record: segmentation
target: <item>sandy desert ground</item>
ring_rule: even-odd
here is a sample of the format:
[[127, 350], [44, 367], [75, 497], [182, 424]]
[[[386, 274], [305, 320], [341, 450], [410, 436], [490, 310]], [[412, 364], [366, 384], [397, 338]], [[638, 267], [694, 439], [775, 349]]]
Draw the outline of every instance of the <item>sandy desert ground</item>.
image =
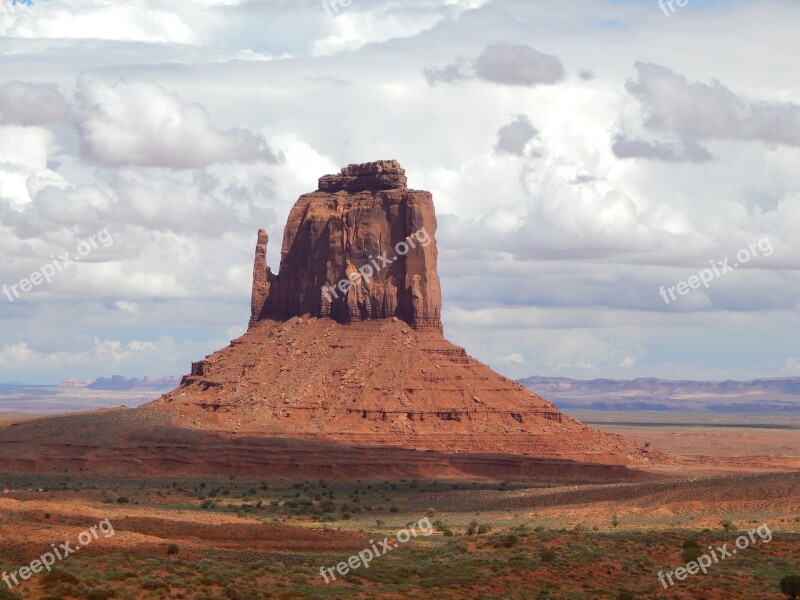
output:
[[[405, 598], [558, 599], [673, 598], [693, 600], [781, 598], [779, 579], [800, 569], [800, 484], [796, 430], [767, 423], [745, 428], [684, 417], [679, 422], [661, 423], [645, 414], [630, 414], [626, 424], [617, 415], [593, 416], [599, 427], [651, 443], [651, 448], [682, 453], [670, 472], [661, 472], [661, 479], [620, 483], [570, 485], [540, 477], [534, 481], [475, 478], [455, 480], [376, 478], [354, 481], [255, 479], [239, 475], [226, 478], [97, 479], [77, 470], [45, 476], [0, 475], [0, 569], [14, 573], [52, 548], [105, 521], [114, 529], [111, 536], [102, 535], [53, 568], [17, 586], [0, 588], [0, 597], [39, 600], [184, 598], [193, 600], [291, 598]], [[697, 548], [735, 547], [737, 537], [752, 531], [755, 543], [665, 591], [657, 576], [687, 563]], [[328, 584], [319, 573], [321, 567], [334, 567], [383, 539], [399, 546]], [[394, 536], [409, 524], [428, 518], [434, 533], [399, 544]], [[770, 531], [768, 543], [756, 533]]]

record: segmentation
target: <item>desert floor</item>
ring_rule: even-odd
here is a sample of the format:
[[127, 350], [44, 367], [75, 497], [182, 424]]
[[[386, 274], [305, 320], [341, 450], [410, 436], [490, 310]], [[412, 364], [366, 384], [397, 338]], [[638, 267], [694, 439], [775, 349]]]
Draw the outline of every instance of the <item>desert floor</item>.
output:
[[[705, 421], [706, 417], [665, 420], [668, 416], [629, 415], [627, 421], [606, 413], [606, 422], [595, 426], [650, 442], [653, 448], [682, 453], [683, 477], [636, 483], [558, 486], [545, 481], [409, 480], [330, 481], [250, 480], [242, 477], [135, 481], [95, 480], [80, 472], [27, 477], [0, 475], [0, 570], [15, 572], [63, 542], [79, 545], [78, 535], [103, 522], [97, 538], [54, 566], [52, 572], [35, 574], [12, 591], [0, 581], [0, 598], [49, 599], [159, 598], [212, 599], [375, 598], [563, 599], [668, 598], [692, 600], [784, 598], [777, 584], [787, 574], [800, 574], [800, 469], [791, 467], [798, 454], [798, 433], [788, 421], [755, 423], [758, 427]], [[702, 554], [725, 544], [730, 550], [746, 532], [754, 532], [747, 546], [665, 591], [658, 579], [658, 571], [671, 572], [692, 559], [692, 541]], [[374, 545], [381, 555], [326, 584], [319, 569], [332, 568]], [[434, 532], [399, 543], [396, 532], [427, 517]], [[724, 468], [710, 468], [717, 456]], [[749, 469], [741, 464], [746, 455], [751, 460]], [[386, 538], [390, 551], [378, 544]]]

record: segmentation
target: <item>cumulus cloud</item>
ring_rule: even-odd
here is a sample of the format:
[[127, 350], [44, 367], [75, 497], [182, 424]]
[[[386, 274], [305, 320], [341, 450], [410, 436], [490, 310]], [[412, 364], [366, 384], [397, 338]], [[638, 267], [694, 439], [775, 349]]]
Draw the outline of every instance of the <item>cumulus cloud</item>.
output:
[[156, 84], [142, 81], [130, 82], [123, 80], [113, 83], [89, 76], [81, 76], [78, 81], [76, 93], [77, 122], [83, 156], [101, 164], [110, 166], [129, 165], [182, 168], [197, 168], [216, 163], [258, 161], [275, 162], [276, 158], [263, 137], [246, 129], [219, 130], [214, 127], [205, 108], [198, 104], [185, 103]]
[[527, 145], [538, 133], [537, 129], [535, 128], [527, 117], [523, 115], [519, 115], [515, 120], [502, 127], [498, 132], [497, 136], [498, 140], [495, 149], [498, 153], [508, 153], [522, 156]]
[[0, 124], [13, 124], [26, 126], [39, 125], [66, 120], [69, 114], [69, 106], [66, 100], [55, 85], [37, 84], [19, 81], [11, 81], [0, 86]]
[[739, 97], [717, 79], [708, 84], [699, 82], [690, 83], [687, 78], [665, 67], [648, 63], [636, 62], [637, 79], [628, 81], [626, 85], [627, 91], [641, 102], [645, 112], [645, 126], [651, 130], [672, 132], [690, 139], [722, 139], [759, 140], [764, 142], [800, 147], [800, 105], [788, 102], [754, 102]]
[[460, 60], [444, 67], [429, 67], [424, 70], [424, 75], [431, 86], [441, 83], [454, 83], [475, 78], [494, 83], [509, 85], [532, 87], [537, 85], [558, 83], [564, 76], [564, 69], [558, 58], [541, 52], [529, 46], [504, 43], [497, 43], [486, 47], [482, 54], [473, 61]]

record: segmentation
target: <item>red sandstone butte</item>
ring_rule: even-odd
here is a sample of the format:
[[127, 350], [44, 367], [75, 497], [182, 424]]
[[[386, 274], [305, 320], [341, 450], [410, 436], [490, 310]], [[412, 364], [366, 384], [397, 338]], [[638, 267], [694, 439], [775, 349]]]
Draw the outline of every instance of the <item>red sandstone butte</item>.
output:
[[295, 316], [330, 317], [343, 323], [399, 317], [416, 329], [429, 328], [441, 329], [441, 291], [436, 267], [437, 253], [435, 240], [436, 220], [432, 197], [429, 192], [408, 190], [405, 172], [395, 160], [346, 167], [339, 175], [328, 175], [320, 178], [318, 191], [301, 196], [291, 211], [284, 232], [279, 276], [274, 276], [265, 264], [267, 233], [259, 232], [254, 274], [251, 325], [266, 318], [282, 320]]
[[[431, 193], [407, 189], [405, 171], [394, 160], [347, 166], [340, 174], [321, 177], [318, 190], [300, 197], [292, 209], [285, 228], [278, 276], [266, 264], [267, 233], [260, 229], [256, 248], [250, 327], [242, 337], [193, 366], [179, 388], [157, 400], [148, 408], [173, 415], [181, 426], [219, 431], [456, 452], [492, 452], [620, 464], [647, 461], [645, 453], [623, 438], [594, 431], [558, 411], [553, 405], [475, 360], [443, 337], [441, 322], [441, 290], [437, 271], [436, 218]], [[373, 266], [368, 277], [365, 265]]]
[[[119, 477], [226, 475], [305, 478], [468, 477], [543, 479], [550, 481], [616, 481], [651, 477], [638, 468], [666, 459], [621, 437], [593, 430], [558, 411], [552, 404], [488, 368], [444, 338], [441, 325], [441, 294], [437, 271], [436, 220], [431, 194], [407, 189], [405, 173], [395, 160], [348, 166], [339, 174], [322, 177], [317, 191], [302, 196], [291, 211], [285, 230], [279, 274], [274, 275], [267, 265], [268, 232], [259, 230], [255, 254], [250, 325], [246, 333], [223, 349], [195, 363], [178, 388], [145, 406], [47, 418], [0, 427], [0, 472], [32, 474], [65, 471]], [[328, 300], [322, 288], [338, 287]]]

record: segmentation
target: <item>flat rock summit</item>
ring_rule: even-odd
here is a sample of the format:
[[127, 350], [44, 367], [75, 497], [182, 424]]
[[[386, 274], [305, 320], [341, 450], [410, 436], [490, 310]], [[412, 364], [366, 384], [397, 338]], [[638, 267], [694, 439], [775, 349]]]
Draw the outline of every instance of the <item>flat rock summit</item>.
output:
[[[431, 193], [408, 189], [405, 172], [395, 160], [344, 167], [339, 174], [322, 176], [316, 191], [301, 196], [290, 212], [283, 236], [280, 266], [276, 275], [267, 264], [268, 231], [259, 230], [255, 252], [249, 330], [226, 347], [195, 363], [178, 388], [140, 408], [45, 419], [0, 431], [0, 458], [19, 468], [46, 469], [63, 463], [101, 471], [111, 468], [149, 472], [234, 472], [326, 476], [380, 476], [388, 471], [418, 476], [570, 474], [578, 479], [597, 476], [624, 479], [636, 476], [628, 467], [646, 466], [655, 456], [620, 436], [595, 431], [558, 411], [553, 405], [469, 356], [465, 350], [445, 340], [441, 322], [441, 289], [437, 270], [436, 217]], [[51, 434], [39, 444], [19, 445], [47, 432]], [[107, 435], [112, 422], [115, 436]]]

